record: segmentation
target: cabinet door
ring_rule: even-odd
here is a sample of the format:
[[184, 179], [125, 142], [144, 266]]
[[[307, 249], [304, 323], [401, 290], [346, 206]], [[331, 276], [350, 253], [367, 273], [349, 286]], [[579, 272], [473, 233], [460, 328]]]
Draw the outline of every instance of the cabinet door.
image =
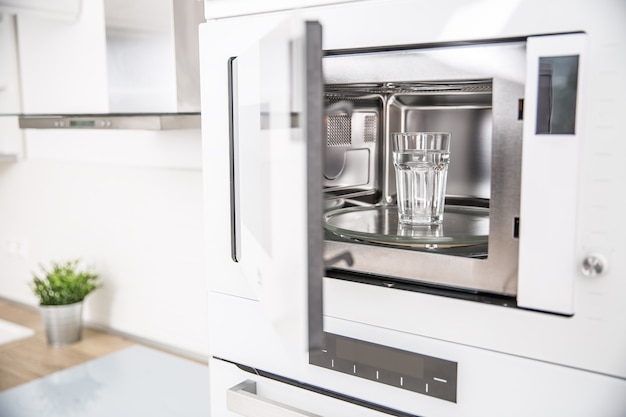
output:
[[78, 19], [81, 11], [81, 0], [0, 0], [0, 14], [5, 13], [23, 15], [30, 15], [47, 18], [60, 19], [71, 21]]
[[321, 27], [317, 22], [305, 22], [293, 17], [271, 31], [244, 53], [230, 60], [231, 155], [231, 248], [232, 260], [237, 263], [279, 335], [305, 353], [309, 347], [320, 347], [322, 340], [321, 286], [323, 272], [321, 219], [323, 210], [322, 190], [323, 102]]
[[205, 14], [207, 19], [216, 19], [228, 17], [239, 16], [247, 14], [255, 14], [271, 12], [301, 8], [356, 1], [363, 1], [361, 0], [266, 0], [262, 1], [256, 0], [205, 0]]

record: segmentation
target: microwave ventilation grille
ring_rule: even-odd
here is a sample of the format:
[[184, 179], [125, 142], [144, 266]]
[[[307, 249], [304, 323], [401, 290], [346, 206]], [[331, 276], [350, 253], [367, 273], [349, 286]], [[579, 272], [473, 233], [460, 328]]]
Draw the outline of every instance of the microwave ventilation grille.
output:
[[377, 137], [377, 115], [366, 115], [364, 118], [364, 142], [375, 142]]
[[[347, 114], [340, 114], [332, 114], [327, 116], [327, 147], [350, 147], [352, 144], [352, 117]], [[336, 96], [326, 96], [326, 107], [346, 99], [344, 97]]]
[[[358, 135], [357, 143], [376, 143], [378, 136], [378, 129], [379, 117], [374, 109], [364, 110], [365, 103], [370, 100], [363, 97], [351, 97], [328, 95], [326, 97], [326, 105], [329, 106], [340, 101], [349, 101], [355, 104], [356, 108], [351, 115], [343, 113], [327, 115], [327, 147], [351, 147], [355, 145], [354, 138], [354, 134]], [[352, 125], [356, 123], [356, 127]]]
[[327, 147], [335, 147], [350, 146], [352, 142], [352, 134], [351, 117], [342, 114], [340, 115], [332, 115], [328, 116], [327, 137]]

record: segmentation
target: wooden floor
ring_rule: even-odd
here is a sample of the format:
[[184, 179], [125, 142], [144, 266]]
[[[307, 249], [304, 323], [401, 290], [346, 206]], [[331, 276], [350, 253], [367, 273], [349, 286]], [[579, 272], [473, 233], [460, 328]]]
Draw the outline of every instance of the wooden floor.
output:
[[0, 392], [5, 390], [42, 377], [63, 369], [74, 366], [130, 346], [138, 344], [122, 337], [83, 327], [82, 341], [61, 347], [52, 347], [47, 344], [39, 311], [12, 302], [0, 299], [0, 318], [35, 330], [34, 336], [0, 346]]

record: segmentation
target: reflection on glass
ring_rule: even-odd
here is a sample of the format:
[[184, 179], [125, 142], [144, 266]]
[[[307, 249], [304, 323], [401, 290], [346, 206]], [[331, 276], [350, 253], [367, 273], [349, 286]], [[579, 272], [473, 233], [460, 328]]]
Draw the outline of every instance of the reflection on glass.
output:
[[539, 61], [539, 68], [536, 134], [574, 134], [577, 92], [578, 68], [579, 56], [540, 57]]
[[397, 232], [398, 236], [406, 237], [411, 238], [425, 238], [430, 237], [435, 238], [444, 236], [443, 228], [443, 224], [429, 225], [411, 225], [400, 223], [398, 223], [398, 227]]

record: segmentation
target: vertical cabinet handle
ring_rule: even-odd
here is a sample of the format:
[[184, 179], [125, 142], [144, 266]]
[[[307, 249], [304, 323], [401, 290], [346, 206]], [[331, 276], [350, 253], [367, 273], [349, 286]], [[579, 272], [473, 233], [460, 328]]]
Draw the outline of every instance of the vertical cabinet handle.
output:
[[322, 417], [318, 415], [300, 410], [296, 408], [256, 395], [256, 381], [247, 380], [231, 388], [227, 392], [227, 409], [244, 417]]
[[229, 89], [229, 116], [230, 136], [229, 140], [230, 174], [231, 231], [231, 257], [233, 261], [238, 262], [241, 260], [241, 239], [239, 187], [239, 141], [238, 118], [238, 113], [237, 66], [237, 62], [236, 58], [231, 58], [228, 69]]

